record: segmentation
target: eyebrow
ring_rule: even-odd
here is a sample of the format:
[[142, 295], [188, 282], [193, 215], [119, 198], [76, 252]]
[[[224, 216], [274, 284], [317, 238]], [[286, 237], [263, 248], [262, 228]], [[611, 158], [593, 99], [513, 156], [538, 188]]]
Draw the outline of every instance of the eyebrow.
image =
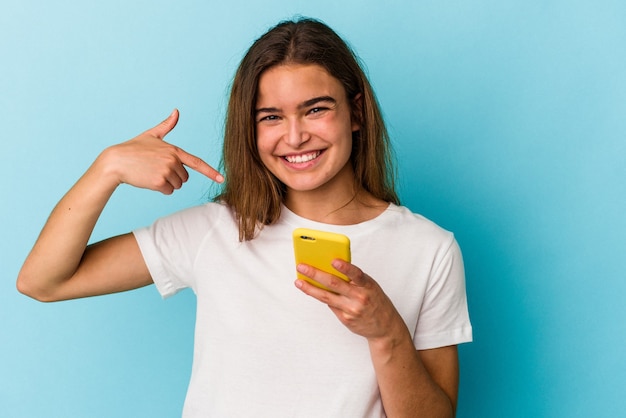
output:
[[[312, 106], [321, 102], [327, 102], [333, 105], [337, 104], [337, 100], [330, 96], [318, 96], [320, 97], [315, 97], [307, 100], [298, 105], [297, 108], [301, 110], [301, 109], [306, 108]], [[255, 110], [255, 114], [264, 113], [272, 113], [279, 112], [281, 109], [274, 107], [262, 107], [264, 108], [259, 108]]]

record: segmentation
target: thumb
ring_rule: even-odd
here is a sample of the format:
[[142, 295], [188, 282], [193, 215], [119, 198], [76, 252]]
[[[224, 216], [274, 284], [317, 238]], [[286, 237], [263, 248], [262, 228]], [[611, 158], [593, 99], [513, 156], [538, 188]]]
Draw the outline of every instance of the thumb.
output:
[[174, 109], [170, 115], [158, 125], [146, 131], [146, 133], [158, 138], [163, 139], [176, 125], [178, 121], [179, 117], [179, 113], [178, 109]]

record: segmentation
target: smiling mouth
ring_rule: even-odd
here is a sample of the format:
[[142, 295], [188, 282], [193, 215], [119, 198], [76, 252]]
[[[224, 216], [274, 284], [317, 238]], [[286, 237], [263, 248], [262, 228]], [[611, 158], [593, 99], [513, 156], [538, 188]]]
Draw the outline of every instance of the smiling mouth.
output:
[[303, 154], [295, 155], [284, 156], [283, 158], [288, 162], [291, 163], [299, 164], [308, 162], [313, 160], [319, 156], [322, 152], [320, 151], [316, 151], [312, 152]]

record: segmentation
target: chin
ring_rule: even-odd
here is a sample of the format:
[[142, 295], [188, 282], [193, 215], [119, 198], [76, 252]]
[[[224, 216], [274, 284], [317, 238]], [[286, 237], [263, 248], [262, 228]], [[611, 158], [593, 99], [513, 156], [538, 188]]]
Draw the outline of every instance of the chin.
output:
[[306, 182], [308, 183], [296, 182], [282, 182], [285, 184], [287, 191], [302, 192], [309, 192], [314, 191], [322, 187], [326, 183], [320, 183], [316, 182], [314, 183]]

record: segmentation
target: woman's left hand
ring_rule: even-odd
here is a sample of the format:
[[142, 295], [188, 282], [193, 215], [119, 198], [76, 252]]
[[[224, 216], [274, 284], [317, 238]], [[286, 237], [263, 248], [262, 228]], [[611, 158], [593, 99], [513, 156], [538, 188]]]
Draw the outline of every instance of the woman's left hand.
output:
[[402, 319], [390, 300], [376, 281], [366, 274], [358, 267], [347, 262], [337, 259], [332, 264], [335, 269], [348, 277], [350, 281], [348, 282], [334, 275], [322, 271], [305, 264], [299, 264], [296, 269], [304, 275], [327, 287], [330, 291], [317, 287], [303, 280], [297, 280], [295, 284], [304, 293], [328, 305], [340, 321], [353, 332], [370, 340], [374, 340], [388, 337], [390, 332], [396, 328], [399, 323], [404, 324]]

